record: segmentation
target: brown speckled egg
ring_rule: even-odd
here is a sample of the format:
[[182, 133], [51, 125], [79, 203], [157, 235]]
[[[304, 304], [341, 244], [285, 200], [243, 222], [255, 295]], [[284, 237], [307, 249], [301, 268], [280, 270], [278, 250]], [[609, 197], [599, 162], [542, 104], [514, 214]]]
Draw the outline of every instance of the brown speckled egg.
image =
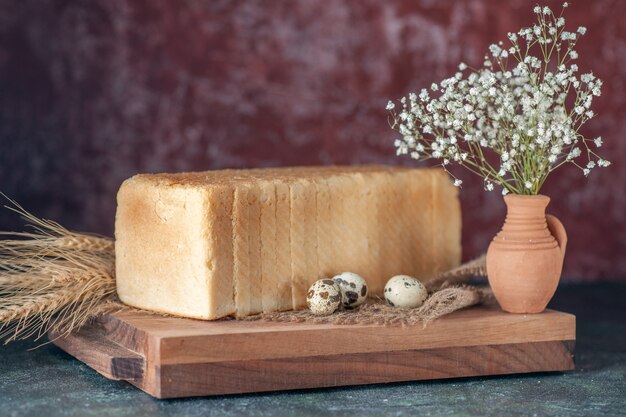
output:
[[342, 306], [345, 308], [354, 308], [362, 304], [366, 300], [368, 293], [368, 287], [364, 278], [357, 274], [352, 272], [344, 272], [332, 278], [339, 286], [342, 296]]
[[384, 297], [389, 305], [397, 307], [405, 307], [412, 308], [421, 306], [428, 296], [428, 292], [424, 285], [417, 279], [406, 275], [398, 275], [389, 279], [384, 289]]
[[323, 279], [315, 282], [309, 289], [307, 296], [307, 304], [311, 312], [316, 315], [323, 316], [329, 315], [337, 310], [341, 302], [341, 292], [337, 284], [331, 279]]

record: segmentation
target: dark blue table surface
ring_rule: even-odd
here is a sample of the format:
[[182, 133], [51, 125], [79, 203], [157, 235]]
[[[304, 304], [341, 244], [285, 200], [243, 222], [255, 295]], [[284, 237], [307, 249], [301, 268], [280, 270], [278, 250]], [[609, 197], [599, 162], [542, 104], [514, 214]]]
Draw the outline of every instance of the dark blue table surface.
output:
[[353, 417], [374, 416], [541, 416], [546, 415], [569, 416], [626, 416], [626, 284], [579, 284], [560, 287], [550, 307], [577, 314], [576, 372], [539, 374], [364, 386], [346, 388], [170, 400], [157, 400], [123, 382], [110, 381], [55, 347], [48, 345], [33, 351], [27, 350], [37, 345], [32, 342], [18, 342], [0, 348], [0, 416], [182, 416], [349, 416]]

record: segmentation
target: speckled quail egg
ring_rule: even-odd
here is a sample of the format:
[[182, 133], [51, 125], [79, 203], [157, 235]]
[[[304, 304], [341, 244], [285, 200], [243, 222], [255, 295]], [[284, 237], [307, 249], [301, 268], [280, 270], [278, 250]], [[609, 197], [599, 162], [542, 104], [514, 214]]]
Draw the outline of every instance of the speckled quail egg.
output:
[[428, 296], [428, 292], [424, 285], [418, 280], [412, 277], [405, 275], [398, 275], [389, 279], [384, 288], [384, 297], [389, 305], [397, 307], [405, 307], [412, 308], [421, 306], [427, 297]]
[[323, 279], [315, 282], [309, 289], [307, 296], [307, 304], [311, 312], [316, 315], [321, 316], [330, 315], [338, 309], [341, 302], [341, 290], [334, 280], [330, 279]]
[[368, 293], [368, 289], [367, 284], [364, 278], [357, 274], [352, 272], [344, 272], [332, 278], [339, 287], [342, 295], [342, 301], [341, 303], [344, 308], [354, 308], [362, 304], [366, 300]]

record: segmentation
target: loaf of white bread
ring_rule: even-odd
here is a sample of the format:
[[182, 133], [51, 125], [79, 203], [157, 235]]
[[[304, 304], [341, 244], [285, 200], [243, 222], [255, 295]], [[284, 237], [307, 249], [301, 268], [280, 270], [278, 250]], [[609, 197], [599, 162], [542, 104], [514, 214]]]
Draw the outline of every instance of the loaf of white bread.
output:
[[139, 174], [125, 181], [119, 190], [115, 229], [116, 277], [118, 295], [124, 303], [139, 308], [199, 319], [215, 319], [230, 315], [245, 316], [257, 313], [300, 309], [306, 306], [306, 292], [314, 281], [350, 270], [364, 277], [372, 295], [381, 295], [386, 282], [392, 275], [405, 274], [425, 279], [459, 264], [461, 255], [461, 213], [456, 189], [442, 170], [397, 168], [382, 166], [343, 166], [230, 170], [169, 174]]

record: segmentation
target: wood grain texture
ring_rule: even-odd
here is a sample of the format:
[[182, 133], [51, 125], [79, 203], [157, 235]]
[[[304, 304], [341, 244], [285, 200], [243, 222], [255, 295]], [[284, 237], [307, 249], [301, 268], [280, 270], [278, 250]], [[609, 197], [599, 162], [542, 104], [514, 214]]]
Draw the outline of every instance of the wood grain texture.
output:
[[[161, 397], [165, 398], [206, 395], [208, 389], [213, 394], [225, 394], [326, 387], [438, 379], [487, 375], [570, 370], [574, 368], [570, 342], [539, 342], [515, 344], [457, 347], [434, 349], [380, 352], [257, 360], [214, 362], [199, 364], [166, 365], [161, 367], [161, 379], [167, 383], [162, 386]], [[195, 375], [190, 380], [189, 375]]]
[[494, 307], [480, 306], [454, 313], [425, 326], [351, 325], [251, 322], [229, 320], [212, 322], [167, 317], [137, 312], [119, 312], [103, 317], [89, 327], [66, 338], [57, 338], [54, 343], [109, 378], [126, 380], [157, 398], [167, 398], [338, 386], [403, 381], [517, 373], [570, 370], [574, 368], [575, 316], [550, 310], [537, 315], [515, 315], [505, 313]]
[[144, 364], [144, 357], [103, 337], [102, 333], [93, 328], [86, 328], [65, 337], [60, 337], [52, 331], [49, 334], [49, 338], [59, 347], [87, 364], [102, 375], [110, 379], [117, 380], [135, 380], [143, 377]]

